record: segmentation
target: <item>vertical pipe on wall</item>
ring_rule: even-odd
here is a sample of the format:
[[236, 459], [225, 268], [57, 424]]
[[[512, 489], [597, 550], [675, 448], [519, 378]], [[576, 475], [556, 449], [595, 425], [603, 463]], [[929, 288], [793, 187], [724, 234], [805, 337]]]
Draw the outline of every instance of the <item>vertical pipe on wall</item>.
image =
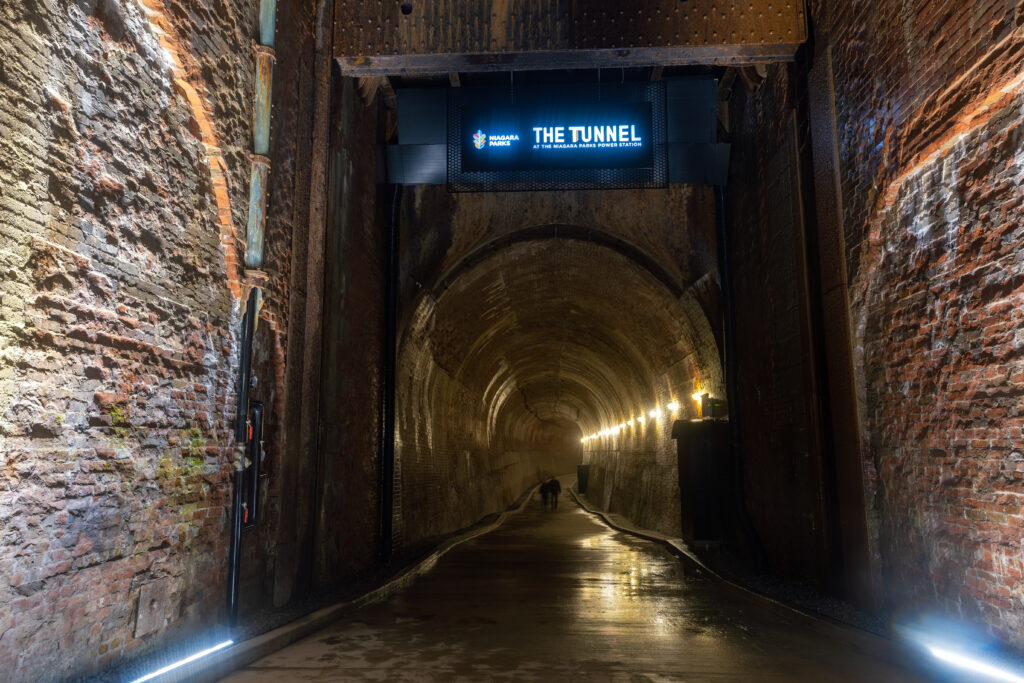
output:
[[259, 27], [260, 35], [259, 41], [260, 45], [274, 48], [276, 13], [276, 0], [261, 0], [260, 7]]
[[247, 269], [260, 269], [263, 264], [263, 251], [266, 211], [267, 182], [269, 177], [270, 163], [266, 156], [253, 155], [251, 166], [250, 183], [250, 195], [249, 212], [246, 239], [245, 264]]
[[269, 135], [272, 92], [272, 76], [276, 58], [273, 49], [266, 46], [260, 45], [255, 47], [256, 53], [256, 77], [253, 116], [253, 152], [257, 155], [266, 156], [269, 152]]

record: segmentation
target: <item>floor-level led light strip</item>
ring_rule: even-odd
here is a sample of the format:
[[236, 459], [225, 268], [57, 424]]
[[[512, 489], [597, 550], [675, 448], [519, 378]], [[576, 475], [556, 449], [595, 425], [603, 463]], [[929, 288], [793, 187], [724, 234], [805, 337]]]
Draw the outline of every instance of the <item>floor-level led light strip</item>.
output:
[[153, 679], [171, 671], [229, 646], [233, 644], [233, 640], [227, 640], [213, 647], [195, 654], [137, 679], [130, 683], [142, 683]]
[[984, 662], [941, 648], [931, 646], [927, 646], [932, 655], [939, 659], [957, 667], [981, 673], [995, 679], [1012, 683], [1024, 683], [1024, 678], [1013, 673]]

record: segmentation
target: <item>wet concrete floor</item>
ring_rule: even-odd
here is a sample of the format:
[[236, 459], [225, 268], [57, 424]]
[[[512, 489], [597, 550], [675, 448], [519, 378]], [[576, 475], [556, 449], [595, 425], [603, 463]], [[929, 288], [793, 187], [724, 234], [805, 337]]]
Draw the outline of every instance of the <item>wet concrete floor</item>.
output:
[[452, 549], [410, 587], [383, 602], [363, 608], [318, 633], [262, 659], [224, 679], [233, 683], [273, 681], [545, 681], [922, 681], [902, 647], [874, 635], [804, 616], [710, 577], [691, 562], [677, 558], [657, 544], [613, 530], [577, 506], [570, 495], [563, 493], [557, 511], [542, 510], [538, 495], [498, 529]]

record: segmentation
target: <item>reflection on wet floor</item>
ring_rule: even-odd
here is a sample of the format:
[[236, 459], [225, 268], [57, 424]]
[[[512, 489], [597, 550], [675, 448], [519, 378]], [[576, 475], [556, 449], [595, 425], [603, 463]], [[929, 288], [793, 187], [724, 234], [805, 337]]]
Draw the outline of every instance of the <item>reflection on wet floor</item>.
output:
[[809, 618], [720, 582], [654, 543], [609, 529], [565, 496], [557, 511], [542, 510], [537, 498], [497, 530], [456, 547], [410, 587], [386, 601], [357, 611], [320, 632], [230, 675], [227, 681], [322, 681], [523, 680], [852, 681], [922, 681], [899, 646], [876, 636]]

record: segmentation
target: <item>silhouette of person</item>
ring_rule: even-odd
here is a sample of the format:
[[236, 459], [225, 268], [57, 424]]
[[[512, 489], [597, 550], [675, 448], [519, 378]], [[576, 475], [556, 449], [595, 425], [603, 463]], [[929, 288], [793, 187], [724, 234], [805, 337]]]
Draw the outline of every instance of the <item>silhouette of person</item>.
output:
[[542, 501], [542, 509], [547, 509], [549, 501], [550, 493], [550, 482], [545, 482], [540, 485], [540, 490]]
[[552, 477], [546, 484], [551, 502], [552, 509], [557, 509], [558, 501], [558, 496], [561, 490], [560, 482], [556, 479]]

